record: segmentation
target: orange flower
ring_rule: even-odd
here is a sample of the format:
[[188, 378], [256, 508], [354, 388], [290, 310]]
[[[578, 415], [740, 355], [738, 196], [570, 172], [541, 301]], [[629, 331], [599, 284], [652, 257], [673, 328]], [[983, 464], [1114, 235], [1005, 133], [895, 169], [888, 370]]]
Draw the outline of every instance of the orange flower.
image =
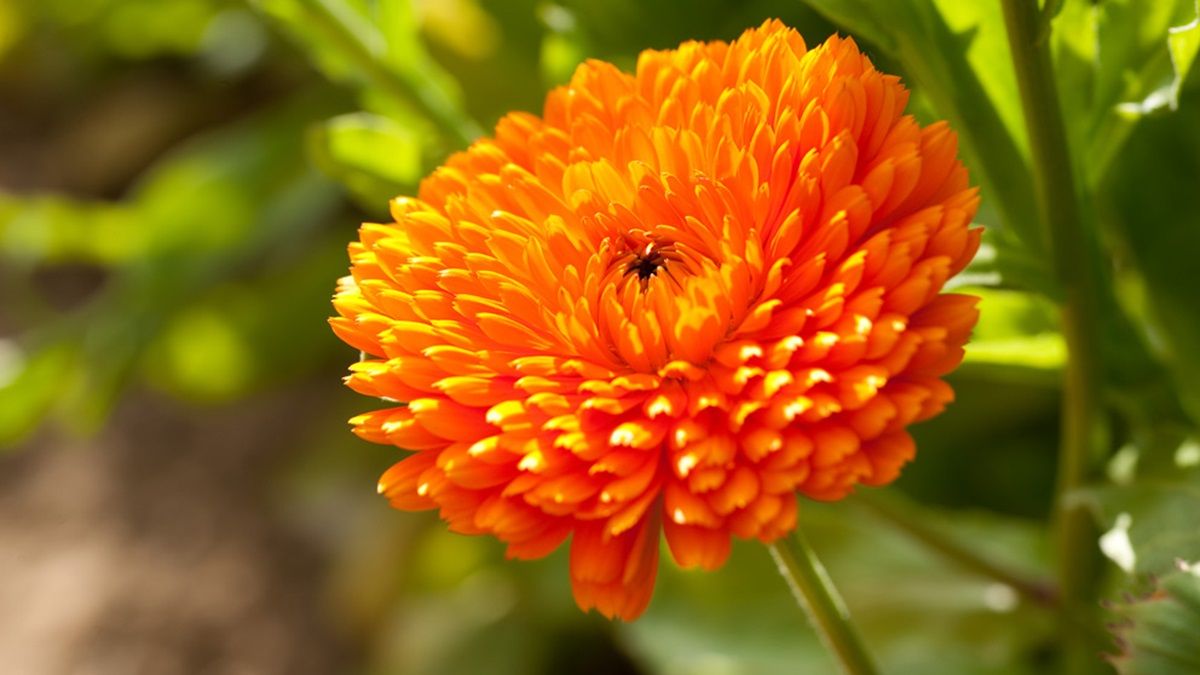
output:
[[909, 95], [897, 78], [877, 71], [851, 40], [834, 37], [810, 51], [799, 34], [772, 20], [731, 42], [685, 43], [675, 50], [643, 52], [633, 75], [591, 60], [547, 98], [543, 117], [515, 112], [499, 121], [494, 135], [453, 156], [422, 183], [418, 197], [393, 200], [391, 225], [365, 224], [350, 249], [351, 274], [339, 283], [333, 329], [366, 355], [346, 379], [352, 389], [390, 404], [351, 420], [359, 437], [415, 451], [384, 473], [378, 487], [397, 509], [437, 509], [455, 532], [493, 535], [507, 543], [509, 557], [543, 557], [571, 536], [570, 573], [578, 605], [630, 620], [649, 603], [658, 565], [660, 531], [680, 566], [713, 569], [725, 562], [733, 536], [771, 541], [787, 534], [796, 524], [796, 492], [822, 501], [842, 498], [857, 484], [888, 484], [915, 452], [907, 426], [939, 413], [954, 395], [940, 377], [956, 367], [977, 314], [974, 297], [938, 293], [946, 280], [966, 266], [979, 244], [979, 230], [968, 229], [979, 199], [958, 159], [955, 135], [943, 122], [923, 128], [902, 113]]

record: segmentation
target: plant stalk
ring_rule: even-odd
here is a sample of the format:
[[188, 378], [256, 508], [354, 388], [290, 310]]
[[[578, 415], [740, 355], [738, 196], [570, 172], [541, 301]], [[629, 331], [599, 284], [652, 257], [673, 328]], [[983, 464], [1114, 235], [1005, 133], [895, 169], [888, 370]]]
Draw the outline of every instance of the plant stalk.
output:
[[1103, 426], [1101, 396], [1102, 366], [1095, 339], [1099, 329], [1097, 302], [1099, 286], [1093, 265], [1098, 246], [1084, 224], [1051, 57], [1049, 34], [1035, 0], [1001, 0], [1032, 158], [1032, 170], [1039, 210], [1058, 281], [1063, 289], [1062, 328], [1069, 353], [1064, 382], [1063, 415], [1055, 505], [1058, 575], [1063, 611], [1064, 673], [1102, 672], [1099, 646], [1091, 643], [1087, 620], [1095, 614], [1098, 560], [1095, 528], [1087, 511], [1068, 499], [1087, 480]]
[[779, 540], [767, 545], [780, 571], [826, 647], [835, 656], [845, 675], [874, 675], [878, 672], [874, 666], [849, 616], [849, 612], [821, 563], [800, 530], [796, 530], [792, 537]]

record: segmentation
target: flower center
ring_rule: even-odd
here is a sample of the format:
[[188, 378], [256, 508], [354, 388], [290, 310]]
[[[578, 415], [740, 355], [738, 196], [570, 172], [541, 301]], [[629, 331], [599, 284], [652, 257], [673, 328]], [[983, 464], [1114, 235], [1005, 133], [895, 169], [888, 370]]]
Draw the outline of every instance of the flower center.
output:
[[672, 290], [682, 289], [682, 282], [690, 275], [691, 263], [685, 251], [672, 240], [641, 231], [617, 234], [603, 243], [603, 247], [610, 255], [601, 287], [608, 285], [616, 286], [621, 293], [629, 285], [644, 291], [655, 285], [664, 284]]
[[680, 287], [679, 273], [684, 273], [688, 266], [685, 260], [672, 241], [654, 238], [635, 243], [626, 239], [624, 253], [617, 258], [616, 270], [621, 270], [623, 280], [633, 280], [635, 276], [640, 287], [645, 290], [654, 278], [661, 277], [675, 287]]
[[644, 281], [655, 275], [659, 270], [665, 266], [667, 259], [662, 248], [657, 247], [654, 242], [648, 242], [640, 252], [636, 253], [626, 267], [624, 272], [628, 275], [636, 273], [640, 280]]

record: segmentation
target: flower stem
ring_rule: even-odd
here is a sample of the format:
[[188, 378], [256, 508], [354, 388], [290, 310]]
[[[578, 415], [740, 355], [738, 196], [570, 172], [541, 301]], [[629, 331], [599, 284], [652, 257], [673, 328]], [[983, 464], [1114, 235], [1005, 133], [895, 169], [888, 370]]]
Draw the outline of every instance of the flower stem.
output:
[[1087, 511], [1066, 499], [1086, 481], [1103, 424], [1100, 396], [1102, 370], [1097, 346], [1091, 338], [1098, 334], [1097, 305], [1099, 286], [1095, 270], [1096, 242], [1084, 225], [1050, 53], [1049, 30], [1044, 30], [1037, 0], [1002, 0], [1004, 15], [1031, 153], [1035, 189], [1044, 232], [1048, 235], [1055, 271], [1063, 290], [1062, 323], [1068, 354], [1064, 385], [1063, 420], [1056, 494], [1058, 573], [1063, 602], [1062, 624], [1065, 661], [1062, 673], [1094, 672], [1101, 667], [1097, 646], [1090, 643], [1087, 618], [1095, 614], [1097, 558], [1096, 531]]
[[790, 539], [782, 539], [767, 545], [782, 575], [788, 583], [794, 595], [827, 648], [837, 659], [846, 675], [873, 675], [877, 672], [851, 621], [848, 611], [823, 566], [801, 532], [797, 530]]
[[999, 563], [984, 557], [929, 522], [921, 510], [904, 500], [893, 497], [884, 497], [861, 491], [854, 496], [854, 501], [869, 510], [875, 517], [887, 522], [936, 553], [966, 569], [1010, 587], [1031, 603], [1046, 607], [1058, 607], [1058, 590], [1052, 582], [1034, 577], [1028, 577]]

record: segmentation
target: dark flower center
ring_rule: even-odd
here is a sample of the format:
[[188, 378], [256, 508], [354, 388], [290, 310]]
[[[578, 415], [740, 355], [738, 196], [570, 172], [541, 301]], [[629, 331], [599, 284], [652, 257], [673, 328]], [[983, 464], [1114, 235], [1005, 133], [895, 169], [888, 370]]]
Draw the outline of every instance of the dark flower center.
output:
[[626, 274], [636, 273], [640, 280], [646, 280], [655, 275], [659, 269], [665, 265], [666, 259], [662, 252], [652, 241], [643, 248], [626, 267]]

